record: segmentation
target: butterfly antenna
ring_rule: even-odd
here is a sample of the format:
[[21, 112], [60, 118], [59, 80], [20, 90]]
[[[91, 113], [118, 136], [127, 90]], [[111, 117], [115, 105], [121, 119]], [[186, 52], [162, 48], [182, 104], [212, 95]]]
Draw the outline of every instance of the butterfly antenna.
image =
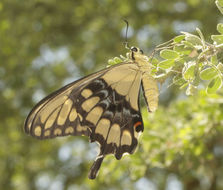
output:
[[128, 45], [127, 37], [129, 25], [128, 21], [124, 19], [123, 21], [126, 23], [126, 29], [125, 38], [125, 42], [122, 44], [124, 44], [126, 49], [130, 49]]

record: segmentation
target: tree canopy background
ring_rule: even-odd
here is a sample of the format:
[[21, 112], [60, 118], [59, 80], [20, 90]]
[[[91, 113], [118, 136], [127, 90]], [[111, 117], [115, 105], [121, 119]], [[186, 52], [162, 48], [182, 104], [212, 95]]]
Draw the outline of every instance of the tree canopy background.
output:
[[142, 108], [145, 129], [140, 141], [138, 149], [134, 155], [123, 157], [119, 162], [112, 156], [106, 157], [97, 179], [93, 181], [87, 178], [87, 172], [97, 152], [97, 145], [88, 143], [88, 139], [84, 137], [67, 137], [43, 141], [39, 141], [25, 134], [23, 130], [24, 119], [35, 104], [46, 95], [68, 83], [88, 74], [103, 68], [107, 65], [108, 59], [126, 53], [123, 43], [125, 39], [125, 25], [122, 19], [127, 19], [131, 25], [128, 34], [128, 40], [130, 44], [142, 48], [146, 54], [150, 54], [156, 46], [180, 34], [180, 30], [194, 33], [197, 26], [201, 29], [207, 41], [211, 41], [210, 35], [217, 34], [216, 26], [223, 18], [212, 0], [187, 0], [183, 1], [171, 0], [124, 0], [120, 1], [102, 0], [88, 1], [90, 0], [75, 1], [65, 0], [61, 1], [53, 0], [44, 1], [40, 0], [1, 0], [0, 5], [0, 126], [0, 187], [6, 189], [67, 189], [71, 190], [78, 189], [159, 189], [174, 190], [189, 189], [194, 190], [201, 189], [208, 190], [223, 189], [223, 104], [222, 89], [215, 95], [207, 96], [201, 86], [199, 92], [191, 97], [185, 96], [185, 92], [175, 87], [166, 89], [161, 91], [159, 108], [156, 113], [148, 114], [145, 107]]

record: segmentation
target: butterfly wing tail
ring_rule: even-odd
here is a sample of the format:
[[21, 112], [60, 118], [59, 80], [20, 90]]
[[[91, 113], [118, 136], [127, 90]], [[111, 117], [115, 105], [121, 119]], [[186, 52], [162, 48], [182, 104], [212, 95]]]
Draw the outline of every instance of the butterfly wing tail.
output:
[[91, 168], [89, 172], [88, 177], [90, 179], [95, 179], [97, 175], [103, 160], [105, 156], [106, 155], [102, 155], [98, 156], [91, 167]]

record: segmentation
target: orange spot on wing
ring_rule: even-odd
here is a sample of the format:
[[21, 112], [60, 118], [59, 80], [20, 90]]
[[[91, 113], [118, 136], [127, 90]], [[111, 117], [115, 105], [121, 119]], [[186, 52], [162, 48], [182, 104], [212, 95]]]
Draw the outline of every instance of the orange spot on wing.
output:
[[138, 122], [134, 124], [134, 128], [136, 128], [140, 125], [142, 125], [142, 122], [138, 121]]

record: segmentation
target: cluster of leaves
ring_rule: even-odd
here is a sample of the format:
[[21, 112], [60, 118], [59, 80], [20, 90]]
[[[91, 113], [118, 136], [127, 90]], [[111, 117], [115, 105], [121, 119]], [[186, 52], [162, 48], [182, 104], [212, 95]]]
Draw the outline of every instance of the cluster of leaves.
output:
[[221, 59], [220, 57], [223, 51], [223, 24], [218, 24], [217, 29], [221, 34], [219, 35], [212, 35], [211, 37], [214, 43], [210, 44], [205, 41], [203, 35], [199, 29], [197, 28], [198, 35], [194, 35], [186, 32], [181, 32], [184, 34], [174, 38], [169, 45], [161, 48], [165, 48], [160, 51], [160, 57], [164, 59], [164, 60], [158, 62], [156, 69], [157, 69], [158, 73], [161, 72], [160, 77], [158, 74], [157, 78], [169, 76], [170, 73], [174, 73], [173, 83], [177, 84], [182, 88], [187, 87], [186, 94], [189, 95], [193, 95], [196, 91], [199, 84], [201, 80], [206, 80], [210, 81], [206, 88], [206, 92], [210, 94], [215, 93], [222, 85], [222, 81], [223, 65], [220, 61]]
[[[223, 58], [223, 24], [219, 23], [217, 26], [217, 30], [220, 34], [211, 36], [212, 43], [206, 42], [202, 33], [200, 29], [196, 28], [198, 35], [196, 35], [186, 32], [182, 32], [182, 35], [177, 36], [171, 40], [158, 46], [154, 51], [154, 53], [159, 52], [159, 59], [154, 58], [152, 53], [150, 59], [154, 67], [151, 73], [153, 74], [156, 79], [162, 83], [168, 76], [173, 76], [173, 83], [180, 86], [180, 89], [187, 87], [186, 94], [189, 95], [194, 95], [197, 90], [198, 85], [205, 80], [210, 82], [206, 86], [206, 93], [211, 94], [216, 93], [217, 90], [221, 88], [222, 84], [223, 76], [223, 65], [221, 61]], [[126, 57], [122, 56], [107, 60], [109, 65], [113, 65], [128, 60], [128, 53]], [[220, 10], [223, 14], [223, 0], [220, 0], [215, 3]]]
[[[219, 150], [222, 145], [222, 136], [223, 132], [222, 123], [223, 116], [221, 111], [222, 107], [220, 103], [222, 100], [222, 96], [216, 94], [210, 95], [208, 99], [204, 90], [200, 90], [196, 96], [192, 96], [184, 100], [172, 103], [168, 108], [161, 108], [154, 114], [150, 114], [147, 116], [146, 110], [143, 110], [145, 126], [147, 127], [143, 135], [143, 156], [142, 156], [148, 166], [153, 167], [165, 168], [167, 170], [176, 172], [184, 179], [185, 189], [191, 189], [186, 187], [187, 179], [193, 176], [197, 178], [201, 177], [206, 178], [212, 183], [213, 177], [208, 175], [217, 167], [221, 168], [222, 164], [221, 154]], [[161, 117], [167, 113], [168, 113], [168, 117]]]

